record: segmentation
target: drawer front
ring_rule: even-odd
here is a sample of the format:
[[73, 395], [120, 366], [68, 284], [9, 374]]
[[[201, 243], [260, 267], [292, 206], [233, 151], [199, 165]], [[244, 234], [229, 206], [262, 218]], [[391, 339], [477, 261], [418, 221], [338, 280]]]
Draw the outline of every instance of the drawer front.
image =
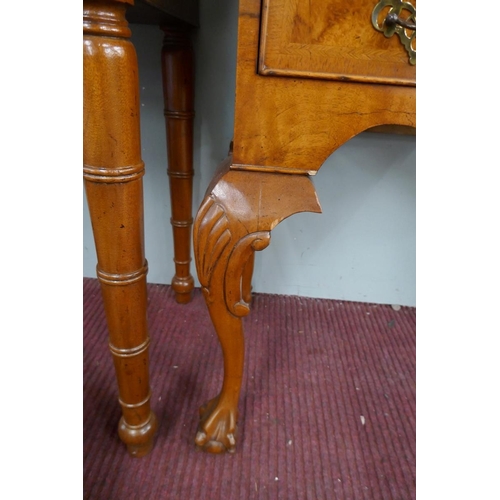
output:
[[[409, 54], [397, 34], [387, 37], [381, 32], [376, 30], [372, 23], [372, 13], [379, 0], [271, 0], [270, 0], [263, 0], [258, 67], [258, 74], [387, 84], [410, 86], [416, 86], [416, 66], [409, 63]], [[380, 25], [391, 7], [385, 7], [379, 12]], [[403, 10], [400, 17], [407, 17], [410, 12]], [[416, 0], [408, 1], [416, 10]], [[412, 39], [412, 47], [416, 49], [416, 39]], [[409, 29], [405, 31], [408, 35], [412, 33]]]

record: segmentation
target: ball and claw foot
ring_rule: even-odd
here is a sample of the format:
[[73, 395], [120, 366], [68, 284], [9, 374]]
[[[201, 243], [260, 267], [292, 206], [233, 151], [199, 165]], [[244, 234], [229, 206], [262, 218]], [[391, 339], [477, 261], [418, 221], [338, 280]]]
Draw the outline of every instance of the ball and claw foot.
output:
[[204, 451], [216, 454], [227, 452], [234, 453], [236, 449], [236, 430], [237, 412], [234, 410], [224, 405], [219, 405], [219, 396], [208, 402], [200, 408], [200, 422], [195, 440], [196, 445]]

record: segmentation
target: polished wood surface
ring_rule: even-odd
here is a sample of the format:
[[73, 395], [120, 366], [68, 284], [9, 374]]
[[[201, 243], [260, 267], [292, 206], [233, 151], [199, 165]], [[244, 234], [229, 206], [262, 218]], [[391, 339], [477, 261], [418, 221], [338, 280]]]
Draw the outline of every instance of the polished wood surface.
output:
[[[298, 0], [263, 0], [259, 55], [259, 74], [347, 81], [406, 85], [416, 86], [416, 68], [408, 63], [408, 54], [401, 44], [397, 36], [387, 38], [373, 28], [370, 19], [375, 4], [374, 0], [358, 0], [354, 1], [336, 0], [305, 2]], [[412, 4], [416, 7], [416, 1], [412, 0]]]
[[[233, 155], [233, 168], [291, 173], [314, 174], [331, 154], [348, 140], [363, 131], [379, 125], [391, 125], [416, 126], [416, 88], [397, 85], [386, 85], [258, 75], [256, 71], [260, 28], [260, 0], [241, 0], [238, 31], [235, 116]], [[375, 31], [368, 16], [366, 24], [382, 38], [382, 34]], [[405, 56], [404, 49], [399, 47]]]
[[[261, 22], [261, 7], [279, 6], [281, 15], [276, 18], [265, 10], [266, 20], [262, 33], [265, 40], [269, 33], [276, 40], [290, 40], [290, 35], [303, 43], [309, 41], [331, 50], [332, 36], [328, 31], [329, 27], [339, 25], [337, 15], [342, 6], [341, 26], [348, 30], [350, 15], [357, 30], [360, 18], [365, 19], [366, 26], [360, 32], [359, 55], [364, 47], [368, 54], [384, 46], [379, 40], [372, 46], [374, 35], [385, 38], [372, 27], [370, 17], [375, 1], [365, 16], [368, 1], [340, 2], [336, 0], [309, 3], [290, 0], [240, 0], [239, 14], [234, 135], [232, 154], [214, 177], [195, 219], [194, 230], [194, 250], [198, 275], [212, 321], [221, 344], [224, 361], [224, 377], [220, 394], [201, 407], [199, 426], [195, 441], [203, 450], [215, 453], [235, 451], [239, 396], [243, 371], [244, 349], [242, 318], [250, 312], [251, 278], [254, 253], [269, 246], [272, 229], [284, 218], [301, 211], [321, 212], [320, 206], [309, 176], [315, 174], [330, 154], [351, 138], [364, 130], [382, 126], [416, 128], [415, 86], [395, 84], [399, 62], [391, 64], [395, 74], [388, 74], [386, 84], [368, 83], [368, 79], [373, 77], [373, 67], [368, 57], [365, 74], [362, 65], [355, 70], [367, 77], [364, 81], [324, 79], [312, 74], [258, 74]], [[282, 59], [288, 64], [287, 70], [301, 70], [314, 59], [318, 65], [320, 48], [315, 47], [316, 53], [300, 61], [301, 49], [295, 52], [295, 58]], [[404, 48], [398, 47], [405, 64], [409, 64]], [[315, 70], [325, 70], [322, 66], [308, 66]], [[391, 60], [395, 56], [391, 53], [386, 57]]]
[[144, 253], [143, 200], [142, 178], [144, 174], [144, 164], [141, 158], [139, 108], [139, 87], [136, 51], [128, 39], [131, 33], [125, 18], [125, 1], [83, 1], [84, 131], [84, 179], [97, 253], [97, 276], [101, 285], [109, 332], [109, 345], [113, 358], [119, 390], [119, 401], [123, 414], [119, 424], [119, 434], [132, 456], [142, 456], [151, 449], [157, 425], [156, 418], [150, 407], [150, 395], [148, 361], [149, 336], [145, 312], [147, 304], [146, 291], [147, 264]]
[[198, 275], [209, 311], [221, 344], [224, 358], [224, 380], [220, 394], [200, 408], [201, 419], [196, 438], [196, 445], [211, 453], [234, 452], [236, 443], [236, 427], [238, 415], [238, 402], [243, 372], [244, 344], [242, 318], [249, 313], [250, 285], [254, 253], [267, 247], [270, 242], [270, 231], [283, 219], [295, 213], [305, 211], [320, 212], [320, 207], [311, 181], [305, 176], [232, 171], [230, 157], [222, 166], [208, 190], [197, 216], [194, 228], [194, 245]]
[[130, 40], [131, 30], [127, 21], [161, 24], [165, 34], [161, 59], [165, 107], [166, 129], [170, 179], [176, 272], [172, 283], [178, 302], [189, 302], [194, 282], [190, 272], [190, 247], [192, 219], [192, 151], [194, 70], [192, 49], [189, 41], [190, 31], [198, 22], [198, 0], [150, 0], [138, 1], [135, 8], [132, 0], [87, 0], [83, 5], [84, 122], [84, 180], [97, 254], [97, 276], [100, 282], [109, 331], [110, 347], [115, 366], [122, 416], [117, 431], [132, 456], [141, 457], [150, 451], [157, 426], [156, 418], [150, 407], [150, 402], [146, 282], [147, 266], [144, 249], [143, 194], [142, 179], [145, 169], [141, 156], [140, 131], [140, 101], [137, 59], [134, 47]]
[[172, 221], [174, 248], [175, 274], [172, 280], [172, 287], [175, 292], [177, 302], [186, 303], [190, 301], [195, 279], [190, 275], [192, 212], [193, 166], [194, 87], [194, 56], [189, 32], [183, 28], [165, 26], [162, 53], [162, 75], [164, 99], [164, 112], [166, 124], [168, 161], [168, 172], [170, 183]]

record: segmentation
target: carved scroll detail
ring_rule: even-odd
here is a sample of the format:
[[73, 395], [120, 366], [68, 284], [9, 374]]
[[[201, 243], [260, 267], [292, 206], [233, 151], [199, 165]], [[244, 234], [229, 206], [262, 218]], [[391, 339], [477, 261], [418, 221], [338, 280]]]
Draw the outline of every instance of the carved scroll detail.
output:
[[248, 234], [243, 225], [229, 219], [224, 207], [213, 194], [206, 198], [200, 208], [194, 233], [196, 262], [200, 283], [208, 300], [212, 300], [211, 284], [214, 269], [219, 265], [224, 266], [223, 279], [224, 295], [226, 306], [231, 313], [238, 317], [246, 316], [250, 312], [249, 303], [244, 300], [242, 288], [242, 277], [245, 265], [253, 252], [265, 249], [270, 243], [270, 231], [261, 231]]
[[262, 231], [249, 234], [241, 239], [236, 245], [230, 256], [225, 277], [225, 298], [228, 309], [236, 316], [240, 317], [248, 315], [250, 311], [250, 304], [245, 301], [242, 292], [242, 277], [244, 269], [244, 265], [248, 260], [253, 252], [263, 250], [269, 245], [271, 237], [270, 231]]

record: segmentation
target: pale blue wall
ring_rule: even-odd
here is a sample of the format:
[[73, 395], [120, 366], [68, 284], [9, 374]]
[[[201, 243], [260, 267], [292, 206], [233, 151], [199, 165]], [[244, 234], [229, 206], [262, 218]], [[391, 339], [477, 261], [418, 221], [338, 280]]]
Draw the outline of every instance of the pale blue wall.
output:
[[[393, 304], [416, 305], [415, 277], [416, 245], [415, 188], [416, 137], [364, 133], [345, 144], [330, 157], [314, 179], [324, 214], [298, 214], [282, 222], [273, 232], [271, 246], [257, 255], [253, 284], [255, 291]], [[196, 37], [196, 112], [194, 149], [194, 211], [199, 205], [217, 164], [225, 158], [232, 135], [234, 102], [237, 2], [227, 0], [201, 1], [201, 27]], [[148, 282], [169, 284], [174, 273], [170, 220], [170, 203], [166, 170], [166, 152], [159, 53], [163, 35], [157, 27], [132, 25], [133, 39], [138, 53], [141, 88], [141, 111], [142, 155], [147, 167], [144, 182], [145, 204], [145, 234], [146, 254], [149, 264]], [[96, 257], [87, 207], [84, 198], [84, 276], [95, 277]]]

